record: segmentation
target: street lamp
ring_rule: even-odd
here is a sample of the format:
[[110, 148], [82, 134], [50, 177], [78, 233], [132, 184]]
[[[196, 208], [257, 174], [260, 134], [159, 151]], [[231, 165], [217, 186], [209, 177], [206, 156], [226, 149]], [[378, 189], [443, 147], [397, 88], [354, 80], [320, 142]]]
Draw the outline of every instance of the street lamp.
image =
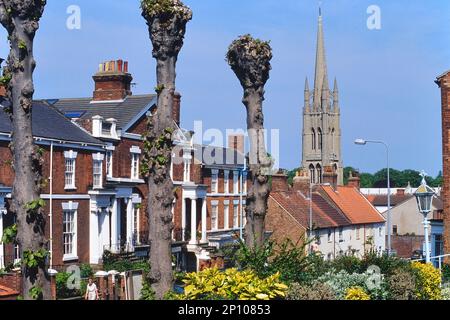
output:
[[386, 150], [387, 175], [387, 187], [388, 191], [387, 204], [387, 223], [388, 235], [387, 252], [388, 256], [391, 256], [391, 250], [392, 252], [391, 243], [391, 232], [392, 234], [391, 225], [391, 199], [390, 178], [389, 155], [389, 146], [383, 141], [377, 140], [373, 140], [357, 139], [353, 142], [357, 145], [365, 145], [368, 143], [372, 143], [381, 144], [385, 146]]
[[424, 227], [425, 246], [426, 258], [426, 263], [430, 263], [430, 256], [429, 235], [429, 226], [430, 224], [428, 220], [427, 215], [431, 212], [432, 200], [433, 196], [434, 198], [435, 193], [432, 188], [427, 185], [425, 178], [426, 174], [423, 171], [421, 174], [422, 180], [421, 184], [414, 194], [416, 198], [419, 211], [424, 217], [423, 223]]

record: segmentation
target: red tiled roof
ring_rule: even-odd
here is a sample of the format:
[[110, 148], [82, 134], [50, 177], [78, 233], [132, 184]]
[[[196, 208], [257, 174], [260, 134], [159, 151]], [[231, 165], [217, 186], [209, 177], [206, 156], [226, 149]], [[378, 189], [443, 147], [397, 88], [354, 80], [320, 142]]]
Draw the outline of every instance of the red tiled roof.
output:
[[[387, 206], [387, 195], [365, 195], [366, 198], [375, 206]], [[395, 206], [411, 198], [414, 195], [408, 194], [392, 194], [391, 197], [390, 202], [391, 200], [391, 206]]]
[[[299, 191], [282, 191], [278, 192], [271, 192], [270, 197], [280, 205], [302, 225], [307, 229], [309, 226], [309, 209], [310, 205], [309, 200], [304, 197]], [[343, 224], [348, 225], [349, 221], [345, 219], [339, 211], [331, 206], [318, 194], [313, 194], [312, 218], [313, 222], [313, 227], [318, 228], [326, 228], [339, 226]]]
[[373, 223], [381, 223], [386, 221], [383, 217], [375, 208], [356, 188], [348, 186], [338, 186], [336, 191], [331, 186], [323, 185], [320, 188], [342, 211], [354, 224]]
[[0, 285], [0, 299], [9, 297], [13, 297], [19, 294], [20, 293], [16, 291], [7, 287], [3, 286]]

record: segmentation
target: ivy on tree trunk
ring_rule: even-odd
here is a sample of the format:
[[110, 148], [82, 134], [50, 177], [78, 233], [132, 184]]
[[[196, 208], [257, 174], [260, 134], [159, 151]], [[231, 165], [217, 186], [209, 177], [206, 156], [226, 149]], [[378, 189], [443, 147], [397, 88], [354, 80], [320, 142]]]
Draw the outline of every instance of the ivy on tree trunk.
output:
[[172, 115], [173, 97], [175, 92], [176, 64], [179, 53], [183, 45], [187, 22], [192, 19], [192, 11], [179, 0], [141, 0], [142, 15], [148, 24], [150, 38], [153, 46], [153, 56], [157, 62], [156, 72], [157, 80], [156, 91], [158, 95], [157, 110], [148, 120], [148, 130], [144, 142], [144, 159], [141, 172], [147, 176], [149, 190], [148, 202], [150, 257], [151, 270], [148, 277], [155, 294], [156, 299], [163, 299], [164, 295], [172, 289], [173, 281], [171, 239], [171, 235], [173, 227], [173, 220], [172, 209], [174, 198], [174, 187], [170, 172], [173, 143], [172, 135], [176, 127]]
[[272, 57], [271, 47], [268, 42], [253, 38], [249, 35], [244, 35], [233, 41], [228, 50], [227, 59], [229, 64], [239, 80], [244, 90], [243, 104], [245, 105], [247, 112], [247, 126], [250, 143], [249, 162], [249, 167], [251, 182], [248, 192], [246, 202], [246, 213], [247, 221], [245, 233], [245, 237], [247, 245], [252, 248], [263, 245], [264, 240], [265, 218], [267, 210], [267, 203], [270, 191], [269, 178], [271, 173], [272, 161], [266, 151], [264, 139], [264, 119], [262, 105], [264, 98], [264, 88], [265, 84], [269, 78], [269, 72], [271, 69], [270, 61]]
[[16, 241], [20, 247], [22, 259], [22, 296], [26, 299], [50, 299], [50, 287], [47, 269], [46, 239], [44, 235], [45, 225], [45, 218], [41, 208], [43, 202], [39, 199], [41, 179], [41, 151], [34, 145], [32, 133], [32, 101], [34, 92], [33, 73], [36, 65], [33, 55], [33, 41], [46, 4], [46, 0], [0, 0], [0, 22], [8, 33], [10, 45], [10, 51], [2, 79], [7, 86], [7, 95], [11, 105], [10, 114], [12, 121], [12, 141], [10, 146], [13, 153], [13, 165], [15, 173], [15, 178], [12, 191], [12, 202], [11, 209], [17, 218], [17, 232]]

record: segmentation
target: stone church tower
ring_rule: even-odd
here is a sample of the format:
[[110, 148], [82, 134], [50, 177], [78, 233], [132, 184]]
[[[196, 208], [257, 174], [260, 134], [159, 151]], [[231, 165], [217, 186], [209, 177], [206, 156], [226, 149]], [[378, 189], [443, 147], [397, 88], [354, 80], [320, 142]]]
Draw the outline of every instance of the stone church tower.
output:
[[343, 165], [341, 151], [341, 136], [340, 117], [339, 96], [337, 82], [335, 78], [333, 92], [329, 88], [329, 84], [326, 61], [322, 15], [320, 10], [319, 14], [314, 87], [312, 91], [309, 89], [308, 78], [305, 82], [303, 117], [303, 132], [302, 139], [303, 143], [302, 158], [302, 168], [309, 173], [311, 183], [322, 183], [324, 170], [325, 166], [328, 173], [331, 170], [337, 177], [337, 185], [343, 185]]

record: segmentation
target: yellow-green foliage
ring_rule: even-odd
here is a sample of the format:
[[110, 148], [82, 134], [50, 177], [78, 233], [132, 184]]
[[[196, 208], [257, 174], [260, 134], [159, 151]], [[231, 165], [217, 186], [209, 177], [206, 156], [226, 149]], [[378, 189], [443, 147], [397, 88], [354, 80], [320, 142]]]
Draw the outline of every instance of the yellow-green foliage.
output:
[[441, 288], [440, 290], [441, 282], [441, 274], [440, 270], [435, 268], [432, 264], [425, 264], [418, 262], [412, 262], [412, 268], [416, 277], [416, 294], [418, 299], [423, 300], [437, 300], [441, 299]]
[[249, 300], [268, 300], [278, 298], [284, 298], [286, 294], [288, 287], [280, 281], [280, 275], [276, 274], [264, 279], [260, 279], [254, 272], [249, 270], [243, 271], [239, 271], [233, 268], [222, 272], [215, 268], [213, 269], [206, 269], [201, 272], [187, 274], [183, 281], [185, 284], [184, 293], [177, 296], [178, 299], [185, 300], [212, 299]]
[[346, 293], [345, 300], [370, 300], [370, 296], [360, 287], [352, 287], [348, 289]]

